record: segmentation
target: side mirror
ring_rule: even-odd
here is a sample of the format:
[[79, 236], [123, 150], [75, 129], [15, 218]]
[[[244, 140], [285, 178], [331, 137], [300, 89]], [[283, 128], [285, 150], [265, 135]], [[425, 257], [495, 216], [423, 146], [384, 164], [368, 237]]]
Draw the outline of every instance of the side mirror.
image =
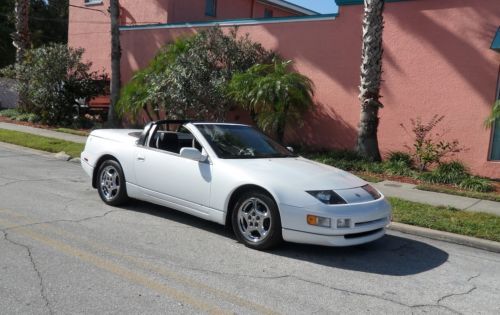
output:
[[203, 162], [206, 158], [198, 149], [190, 147], [185, 147], [180, 150], [180, 156], [188, 159], [200, 162]]
[[294, 151], [293, 147], [289, 146], [287, 146], [286, 149], [293, 153]]

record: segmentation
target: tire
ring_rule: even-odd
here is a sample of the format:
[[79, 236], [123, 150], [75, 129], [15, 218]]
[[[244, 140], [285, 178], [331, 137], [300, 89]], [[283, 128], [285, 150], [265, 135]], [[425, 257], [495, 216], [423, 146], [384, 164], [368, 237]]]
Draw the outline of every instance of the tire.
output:
[[97, 173], [97, 188], [100, 198], [107, 204], [111, 206], [118, 206], [128, 201], [128, 196], [126, 190], [126, 184], [124, 174], [120, 165], [116, 160], [105, 160], [100, 166]]
[[238, 240], [250, 248], [261, 250], [266, 250], [278, 245], [282, 242], [281, 221], [277, 205], [269, 195], [259, 191], [248, 191], [241, 195], [232, 211], [232, 222], [233, 230]]

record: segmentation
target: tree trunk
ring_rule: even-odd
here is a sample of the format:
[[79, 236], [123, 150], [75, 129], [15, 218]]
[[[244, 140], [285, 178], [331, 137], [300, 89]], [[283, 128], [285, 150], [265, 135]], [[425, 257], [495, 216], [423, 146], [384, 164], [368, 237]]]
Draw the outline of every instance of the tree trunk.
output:
[[383, 105], [380, 101], [380, 89], [382, 70], [382, 58], [383, 54], [382, 37], [384, 24], [383, 17], [383, 12], [385, 0], [364, 0], [363, 35], [362, 54], [361, 77], [360, 93], [361, 111], [356, 150], [361, 155], [375, 161], [380, 161], [381, 157], [378, 145], [377, 132], [379, 122], [378, 111]]
[[[15, 24], [16, 30], [14, 34], [12, 34], [13, 41], [13, 45], [16, 49], [16, 64], [20, 65], [24, 61], [25, 57], [26, 51], [30, 46], [30, 41], [29, 18], [30, 0], [16, 0], [15, 5]], [[25, 88], [24, 88], [19, 91], [18, 108], [24, 111], [29, 111], [29, 103], [26, 94], [27, 92]], [[24, 79], [19, 71], [16, 75], [18, 81], [20, 82]], [[20, 86], [26, 87], [28, 84], [23, 84]]]
[[16, 0], [15, 5], [15, 24], [16, 30], [13, 36], [13, 44], [16, 49], [16, 63], [20, 64], [24, 60], [25, 52], [29, 48], [30, 44], [29, 16], [30, 2], [29, 0]]
[[120, 96], [121, 74], [120, 62], [121, 58], [121, 49], [120, 40], [119, 21], [120, 9], [119, 0], [110, 0], [111, 28], [111, 103], [109, 108], [107, 125], [110, 127], [117, 127], [119, 124], [114, 109]]

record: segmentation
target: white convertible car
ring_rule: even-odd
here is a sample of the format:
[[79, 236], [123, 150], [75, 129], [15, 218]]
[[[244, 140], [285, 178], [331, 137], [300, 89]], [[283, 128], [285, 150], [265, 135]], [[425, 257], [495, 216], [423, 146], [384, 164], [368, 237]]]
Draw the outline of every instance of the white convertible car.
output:
[[252, 248], [266, 249], [284, 241], [332, 246], [346, 246], [366, 243], [382, 237], [391, 218], [391, 208], [384, 196], [362, 179], [344, 171], [300, 157], [250, 126], [238, 124], [177, 121], [159, 121], [148, 124], [143, 130], [97, 130], [92, 132], [81, 155], [82, 166], [105, 203], [116, 206], [130, 198], [134, 198], [165, 206], [225, 225], [231, 225], [239, 241]]

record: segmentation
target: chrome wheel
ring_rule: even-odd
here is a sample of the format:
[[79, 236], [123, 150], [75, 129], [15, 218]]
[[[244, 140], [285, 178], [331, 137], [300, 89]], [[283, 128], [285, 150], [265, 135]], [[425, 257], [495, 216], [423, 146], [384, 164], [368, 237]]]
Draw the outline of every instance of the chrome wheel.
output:
[[119, 195], [120, 191], [120, 175], [118, 171], [114, 166], [108, 165], [101, 171], [100, 180], [100, 188], [102, 195], [106, 201], [110, 201], [114, 199]]
[[273, 218], [270, 210], [267, 204], [259, 198], [252, 197], [242, 202], [237, 211], [238, 227], [241, 234], [246, 240], [253, 243], [257, 243], [263, 241], [268, 235], [271, 230], [272, 222]]

